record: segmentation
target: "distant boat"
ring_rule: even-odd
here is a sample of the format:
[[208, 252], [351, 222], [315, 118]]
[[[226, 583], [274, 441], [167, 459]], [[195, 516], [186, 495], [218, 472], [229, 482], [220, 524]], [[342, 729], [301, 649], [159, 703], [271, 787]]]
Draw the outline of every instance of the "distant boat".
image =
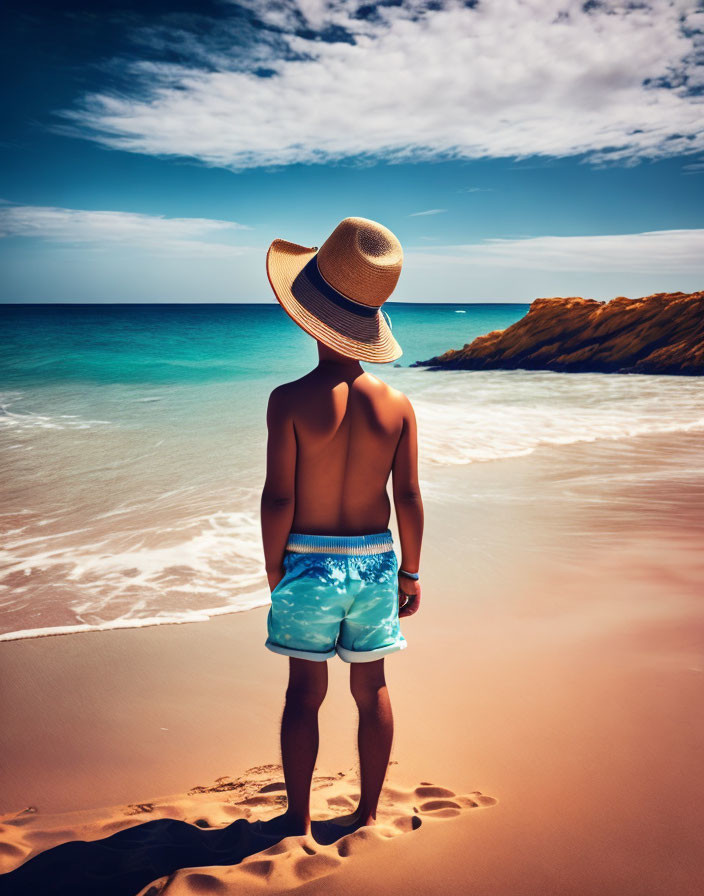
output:
[[455, 310], [455, 313], [466, 313], [466, 311], [464, 310]]

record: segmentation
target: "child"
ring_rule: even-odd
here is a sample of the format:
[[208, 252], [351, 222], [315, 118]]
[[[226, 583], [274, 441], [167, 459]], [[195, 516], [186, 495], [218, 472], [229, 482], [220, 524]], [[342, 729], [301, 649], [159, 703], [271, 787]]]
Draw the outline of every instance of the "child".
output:
[[[265, 562], [272, 599], [266, 647], [289, 658], [289, 679], [281, 728], [281, 749], [288, 804], [287, 812], [265, 825], [269, 833], [304, 834], [310, 831], [310, 787], [318, 749], [318, 711], [327, 690], [327, 660], [336, 654], [350, 664], [350, 687], [359, 711], [360, 800], [356, 812], [336, 822], [356, 827], [373, 824], [391, 750], [394, 723], [384, 674], [384, 656], [407, 646], [398, 619], [417, 612], [421, 593], [418, 575], [423, 527], [423, 507], [418, 484], [416, 422], [408, 397], [362, 369], [359, 361], [390, 362], [402, 355], [381, 307], [396, 285], [404, 258], [399, 240], [386, 227], [364, 218], [343, 219], [321, 247], [308, 248], [276, 239], [267, 253], [267, 272], [277, 298], [291, 318], [318, 341], [319, 364], [308, 375], [272, 390], [267, 411], [268, 438], [266, 480], [260, 502]], [[389, 530], [390, 504], [386, 488], [390, 473], [401, 548], [400, 569]]]

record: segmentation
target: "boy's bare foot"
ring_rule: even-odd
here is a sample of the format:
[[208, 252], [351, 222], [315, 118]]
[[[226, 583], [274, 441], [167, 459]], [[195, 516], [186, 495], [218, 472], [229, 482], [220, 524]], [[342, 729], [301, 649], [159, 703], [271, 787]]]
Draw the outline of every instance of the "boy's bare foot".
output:
[[311, 824], [310, 819], [305, 819], [291, 815], [287, 812], [266, 821], [257, 821], [254, 825], [258, 833], [264, 834], [265, 836], [278, 837], [297, 836], [306, 835], [311, 833]]
[[365, 826], [374, 825], [377, 821], [370, 815], [357, 810], [348, 815], [327, 819], [323, 821], [313, 821], [312, 826], [312, 834], [315, 840], [322, 845], [329, 845]]
[[330, 820], [331, 824], [355, 830], [364, 826], [371, 826], [376, 824], [376, 818], [369, 813], [359, 808], [348, 815], [337, 817]]

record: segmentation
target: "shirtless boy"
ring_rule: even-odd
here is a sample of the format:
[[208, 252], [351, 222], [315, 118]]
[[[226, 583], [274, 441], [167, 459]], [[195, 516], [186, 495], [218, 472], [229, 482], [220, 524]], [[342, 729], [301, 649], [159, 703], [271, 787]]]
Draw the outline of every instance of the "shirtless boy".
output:
[[[386, 227], [364, 218], [346, 218], [318, 250], [275, 239], [267, 255], [267, 272], [277, 298], [291, 318], [318, 341], [319, 363], [308, 375], [272, 390], [267, 411], [268, 438], [266, 479], [261, 500], [261, 519], [265, 560], [272, 601], [268, 619], [267, 648], [289, 657], [289, 679], [281, 728], [281, 749], [288, 804], [286, 812], [266, 826], [286, 835], [310, 832], [310, 789], [318, 748], [318, 712], [327, 691], [327, 659], [337, 655], [350, 664], [350, 687], [359, 711], [360, 800], [355, 812], [338, 822], [357, 827], [374, 823], [392, 745], [393, 721], [384, 672], [384, 656], [406, 647], [398, 619], [417, 612], [421, 593], [418, 575], [423, 527], [423, 507], [418, 484], [416, 422], [408, 397], [362, 369], [360, 361], [389, 362], [402, 354], [381, 307], [396, 286], [403, 259], [400, 243]], [[390, 503], [386, 488], [390, 474], [401, 550], [400, 568], [389, 529]]]

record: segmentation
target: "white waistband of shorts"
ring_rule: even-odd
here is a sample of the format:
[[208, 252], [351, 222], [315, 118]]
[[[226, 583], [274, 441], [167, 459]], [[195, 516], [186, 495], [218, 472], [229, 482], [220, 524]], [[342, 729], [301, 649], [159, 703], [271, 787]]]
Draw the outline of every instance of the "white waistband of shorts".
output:
[[368, 555], [382, 553], [393, 550], [393, 540], [391, 532], [388, 528], [385, 532], [365, 535], [346, 536], [305, 534], [301, 533], [290, 533], [286, 545], [286, 551], [298, 553], [321, 553], [351, 555]]

